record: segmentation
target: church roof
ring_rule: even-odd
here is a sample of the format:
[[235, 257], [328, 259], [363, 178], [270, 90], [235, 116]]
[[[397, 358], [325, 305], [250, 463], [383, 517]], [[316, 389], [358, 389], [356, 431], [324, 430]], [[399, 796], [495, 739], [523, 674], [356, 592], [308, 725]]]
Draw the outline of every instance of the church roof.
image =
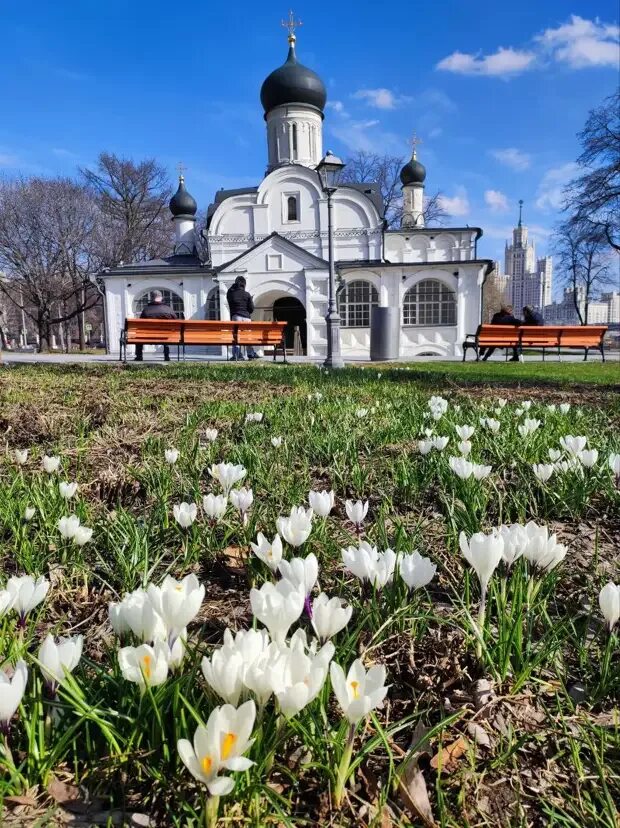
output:
[[168, 257], [135, 262], [124, 263], [114, 267], [104, 269], [104, 276], [117, 275], [125, 276], [136, 275], [145, 275], [150, 272], [159, 275], [176, 271], [199, 271], [204, 274], [205, 264], [195, 255], [173, 255]]
[[221, 189], [215, 192], [214, 202], [208, 205], [207, 212], [207, 227], [209, 226], [211, 218], [220, 204], [228, 198], [236, 196], [258, 192], [258, 186], [251, 186], [253, 187], [248, 187], [232, 189]]
[[169, 205], [169, 209], [174, 217], [179, 217], [184, 216], [191, 217], [195, 216], [197, 209], [197, 204], [195, 200], [186, 189], [183, 176], [180, 176], [177, 190], [170, 200]]
[[245, 257], [263, 245], [268, 244], [274, 237], [293, 248], [306, 259], [314, 261], [319, 268], [323, 269], [328, 267], [328, 262], [321, 258], [316, 256], [275, 231], [273, 232], [250, 247], [232, 259], [215, 268], [217, 272], [228, 269], [229, 267]]
[[289, 40], [290, 45], [287, 59], [284, 64], [272, 72], [265, 80], [262, 85], [260, 95], [261, 102], [266, 114], [279, 105], [296, 103], [312, 106], [322, 112], [325, 106], [327, 95], [325, 85], [319, 76], [312, 70], [298, 62], [295, 49], [295, 40], [293, 35]]

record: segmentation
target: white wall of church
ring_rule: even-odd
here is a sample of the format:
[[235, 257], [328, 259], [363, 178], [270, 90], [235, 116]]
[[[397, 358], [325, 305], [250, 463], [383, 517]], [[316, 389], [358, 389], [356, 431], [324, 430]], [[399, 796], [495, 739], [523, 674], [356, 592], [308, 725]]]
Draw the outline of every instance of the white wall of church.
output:
[[322, 157], [322, 116], [320, 112], [309, 107], [292, 104], [277, 106], [267, 113], [266, 120], [268, 155], [268, 172], [282, 165], [295, 163], [315, 168]]

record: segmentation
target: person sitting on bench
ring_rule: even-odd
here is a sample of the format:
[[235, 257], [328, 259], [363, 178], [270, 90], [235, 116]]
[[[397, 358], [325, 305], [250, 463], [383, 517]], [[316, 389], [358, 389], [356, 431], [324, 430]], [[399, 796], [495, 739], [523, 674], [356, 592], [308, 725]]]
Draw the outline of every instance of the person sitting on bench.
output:
[[523, 322], [524, 325], [533, 326], [544, 326], [544, 320], [542, 314], [538, 311], [528, 305], [523, 308], [523, 313], [524, 317]]
[[[498, 325], [512, 325], [517, 327], [523, 324], [522, 321], [513, 316], [513, 305], [502, 305], [499, 311], [494, 314], [491, 320], [491, 324]], [[494, 346], [487, 348], [483, 348], [480, 355], [485, 362], [493, 353], [496, 349]], [[513, 355], [510, 361], [519, 361], [519, 349], [515, 346], [513, 349]]]
[[[169, 305], [164, 304], [162, 291], [156, 290], [150, 293], [150, 300], [141, 313], [140, 318], [145, 319], [177, 319], [177, 315]], [[135, 361], [143, 361], [143, 344], [135, 344]], [[164, 344], [164, 361], [170, 361], [170, 353], [168, 344]]]
[[[254, 305], [252, 297], [246, 289], [246, 279], [242, 276], [238, 276], [235, 280], [234, 284], [230, 287], [227, 293], [227, 299], [229, 307], [230, 315], [232, 321], [249, 321], [254, 310]], [[244, 358], [241, 347], [237, 345], [233, 345], [233, 351], [232, 360], [243, 360]], [[247, 347], [248, 359], [252, 360], [260, 358], [252, 346]]]

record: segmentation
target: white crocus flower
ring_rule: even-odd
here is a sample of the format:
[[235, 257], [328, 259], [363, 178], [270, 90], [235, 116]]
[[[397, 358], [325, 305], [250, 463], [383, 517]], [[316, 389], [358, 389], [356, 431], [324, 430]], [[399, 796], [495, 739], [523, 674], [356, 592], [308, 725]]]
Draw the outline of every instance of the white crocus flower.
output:
[[264, 562], [271, 570], [274, 574], [278, 571], [278, 567], [282, 559], [283, 547], [280, 536], [277, 533], [270, 543], [261, 531], [257, 536], [257, 543], [250, 543], [251, 548], [258, 558]]
[[498, 398], [497, 402], [498, 408], [502, 409], [507, 405], [508, 401], [507, 399], [503, 398]]
[[193, 745], [188, 739], [180, 739], [177, 743], [177, 750], [182, 761], [194, 778], [206, 786], [211, 796], [216, 797], [229, 794], [234, 788], [234, 780], [228, 777], [219, 775], [222, 770], [246, 771], [255, 763], [241, 755], [253, 744], [250, 737], [254, 724], [256, 711], [254, 701], [248, 701], [236, 710], [231, 704], [215, 708], [210, 715], [206, 726], [199, 725], [194, 733]]
[[421, 556], [419, 552], [415, 551], [411, 554], [401, 556], [399, 560], [399, 572], [401, 577], [409, 589], [417, 589], [427, 586], [435, 576], [437, 567], [429, 558]]
[[563, 453], [558, 449], [556, 449], [550, 448], [548, 451], [548, 455], [550, 460], [554, 463], [558, 461]]
[[[125, 595], [120, 603], [109, 605], [109, 611], [110, 621], [116, 633], [121, 636], [128, 629], [139, 639], [144, 642], [151, 642], [157, 640], [165, 640], [167, 636], [167, 628], [161, 616], [157, 611], [149, 594], [144, 589], [138, 589]], [[150, 592], [158, 591], [157, 604], [161, 607], [161, 596], [159, 588], [149, 585]]]
[[298, 620], [304, 608], [305, 597], [302, 591], [294, 587], [292, 583], [286, 580], [282, 580], [275, 584], [265, 582], [260, 589], [253, 588], [250, 593], [250, 602], [253, 615], [268, 629], [272, 639], [279, 643], [283, 642], [292, 624]]
[[587, 438], [584, 436], [578, 436], [569, 435], [560, 438], [560, 444], [567, 453], [573, 456], [578, 457], [585, 448], [587, 443]]
[[620, 586], [610, 581], [602, 588], [599, 594], [599, 605], [601, 612], [607, 623], [609, 630], [611, 631], [620, 618]]
[[245, 423], [253, 422], [260, 423], [263, 419], [263, 413], [259, 412], [254, 412], [246, 414]]
[[10, 678], [4, 670], [0, 669], [0, 729], [6, 733], [8, 730], [10, 721], [17, 710], [24, 694], [28, 679], [28, 670], [26, 664], [23, 660], [18, 660], [15, 666], [13, 674]]
[[85, 526], [80, 525], [75, 532], [72, 538], [73, 542], [78, 546], [83, 546], [91, 540], [93, 533], [93, 529]]
[[274, 671], [273, 680], [274, 691], [281, 711], [287, 719], [296, 715], [312, 701], [316, 698], [323, 686], [328, 672], [328, 667], [335, 650], [334, 645], [330, 642], [326, 642], [316, 655], [306, 654], [301, 638], [291, 642], [291, 646], [282, 652], [283, 657], [277, 664]]
[[119, 664], [123, 677], [130, 682], [137, 683], [143, 692], [147, 686], [151, 687], [163, 684], [167, 680], [169, 666], [168, 661], [170, 651], [166, 642], [158, 640], [152, 646], [145, 644], [135, 647], [125, 647], [119, 650], [118, 657]]
[[538, 480], [542, 483], [546, 483], [551, 477], [555, 469], [554, 464], [533, 464], [532, 467], [534, 474]]
[[13, 596], [12, 607], [18, 614], [20, 619], [20, 623], [23, 625], [26, 615], [30, 612], [44, 600], [50, 587], [50, 583], [45, 577], [41, 576], [35, 580], [32, 576], [26, 575], [22, 576], [14, 576], [9, 579], [6, 586], [6, 590]]
[[75, 515], [71, 515], [60, 518], [57, 525], [59, 531], [63, 538], [68, 539], [73, 539], [80, 526], [80, 519]]
[[203, 433], [206, 440], [210, 442], [214, 442], [217, 438], [218, 434], [218, 430], [213, 428], [206, 428]]
[[467, 457], [471, 452], [472, 444], [469, 440], [463, 440], [458, 443], [457, 447], [463, 457]]
[[595, 448], [590, 450], [584, 450], [580, 453], [579, 458], [583, 466], [587, 468], [591, 468], [597, 463], [599, 454]]
[[59, 482], [59, 491], [62, 498], [68, 500], [74, 497], [77, 491], [78, 487], [78, 482], [72, 482], [70, 483], [66, 482]]
[[492, 467], [490, 465], [476, 464], [472, 464], [472, 474], [474, 478], [478, 481], [485, 479], [490, 475], [492, 471]]
[[325, 518], [329, 515], [335, 504], [335, 497], [333, 491], [310, 491], [308, 498], [309, 504], [315, 514], [321, 518]]
[[0, 589], [0, 619], [12, 609], [15, 598], [15, 594], [7, 589]]
[[164, 453], [165, 462], [170, 465], [173, 465], [177, 463], [179, 456], [179, 450], [172, 448], [170, 449], [166, 449]]
[[342, 558], [344, 567], [362, 581], [367, 580], [371, 581], [374, 576], [378, 553], [377, 548], [372, 546], [365, 541], [360, 541], [358, 547], [351, 546], [342, 550]]
[[434, 444], [432, 440], [418, 440], [418, 450], [420, 454], [424, 456], [430, 453], [431, 449], [432, 449]]
[[210, 466], [209, 473], [214, 479], [218, 481], [227, 496], [231, 489], [235, 484], [241, 482], [245, 477], [248, 471], [241, 465], [237, 465], [230, 463], [222, 463]]
[[348, 623], [351, 617], [353, 609], [352, 606], [348, 605], [338, 597], [329, 598], [325, 593], [320, 593], [314, 600], [312, 604], [312, 625], [320, 641], [323, 642], [340, 632]]
[[362, 419], [366, 417], [368, 413], [368, 409], [364, 408], [360, 408], [356, 409], [355, 414], [358, 419]]
[[551, 413], [555, 413], [557, 408], [558, 407], [554, 404], [548, 404], [546, 407], [547, 410]]
[[363, 522], [367, 515], [369, 503], [366, 501], [356, 500], [358, 501], [346, 500], [345, 505], [346, 514], [351, 522], [359, 528]]
[[567, 414], [571, 407], [570, 403], [562, 403], [559, 405], [559, 409], [562, 414]]
[[292, 508], [289, 516], [280, 516], [276, 522], [278, 532], [284, 540], [292, 546], [297, 547], [303, 545], [310, 535], [312, 528], [313, 511], [311, 508], [305, 509], [301, 506]]
[[523, 554], [528, 542], [528, 537], [524, 527], [520, 524], [513, 524], [511, 525], [501, 525], [498, 530], [499, 533], [502, 538], [504, 543], [502, 555], [504, 562], [508, 568], [514, 564]]
[[215, 495], [210, 493], [203, 497], [203, 510], [206, 516], [212, 521], [216, 521], [222, 518], [227, 510], [228, 500], [226, 495]]
[[186, 652], [187, 630], [182, 630], [180, 635], [169, 648], [168, 659], [168, 665], [170, 670], [175, 670], [180, 668], [184, 659]]
[[492, 418], [486, 418], [482, 424], [487, 428], [493, 433], [498, 433], [502, 424], [499, 420]]
[[231, 490], [230, 495], [229, 495], [231, 504], [243, 515], [245, 515], [251, 507], [253, 502], [253, 491], [244, 487]]
[[361, 660], [357, 659], [351, 666], [346, 676], [343, 669], [333, 661], [330, 667], [330, 674], [333, 690], [339, 705], [346, 719], [353, 725], [365, 718], [371, 711], [381, 705], [387, 694], [388, 688], [385, 684], [386, 678], [386, 671], [384, 665], [374, 665], [367, 672]]
[[608, 463], [609, 467], [616, 478], [620, 480], [620, 454], [616, 453], [611, 453], [608, 459]]
[[393, 580], [397, 557], [393, 550], [387, 548], [383, 553], [379, 553], [374, 566], [374, 572], [371, 581], [373, 585], [376, 589], [381, 589]]
[[162, 619], [168, 631], [168, 640], [171, 645], [179, 636], [183, 630], [196, 616], [200, 610], [205, 594], [205, 586], [200, 583], [196, 575], [191, 573], [179, 581], [167, 574], [159, 588], [149, 585], [147, 592], [148, 597], [157, 613]]
[[46, 473], [51, 474], [57, 472], [60, 466], [60, 457], [56, 456], [52, 456], [44, 455], [42, 459], [42, 466]]
[[521, 402], [522, 407], [525, 411], [529, 411], [531, 409], [532, 403], [532, 402], [528, 400]]
[[39, 649], [38, 659], [43, 677], [50, 688], [54, 691], [56, 686], [64, 680], [66, 673], [71, 673], [79, 663], [82, 654], [83, 644], [83, 635], [68, 637], [60, 637], [56, 639], [49, 633]]
[[279, 564], [279, 570], [282, 578], [288, 581], [296, 588], [303, 592], [304, 596], [309, 596], [318, 579], [318, 561], [315, 555], [312, 553], [304, 558], [296, 557], [289, 561], [281, 560]]
[[283, 440], [284, 439], [280, 436], [276, 436], [272, 437], [270, 442], [274, 448], [278, 448], [282, 446]]
[[28, 455], [29, 453], [28, 449], [20, 450], [15, 448], [14, 452], [14, 456], [15, 462], [19, 465], [25, 465], [28, 459]]
[[480, 582], [482, 595], [486, 595], [489, 581], [503, 556], [504, 542], [501, 534], [494, 532], [488, 535], [481, 533], [474, 533], [468, 541], [465, 531], [459, 534], [459, 543], [462, 554], [476, 573]]
[[528, 539], [523, 555], [532, 565], [546, 572], [550, 571], [562, 561], [567, 553], [567, 547], [558, 543], [556, 534], [549, 535], [547, 527], [539, 526], [533, 522], [529, 522], [525, 527]]
[[33, 518], [37, 510], [33, 507], [27, 506], [29, 507], [25, 507], [24, 512], [24, 519], [27, 523], [28, 522]]
[[461, 479], [465, 480], [471, 477], [473, 473], [473, 464], [469, 461], [462, 457], [457, 457], [451, 456], [448, 461], [450, 469]]
[[455, 431], [456, 429], [457, 434], [461, 440], [468, 440], [472, 437], [475, 432], [475, 427], [471, 425], [463, 425], [461, 426], [456, 426]]
[[201, 664], [202, 672], [207, 683], [214, 692], [227, 703], [234, 705], [238, 704], [244, 686], [243, 677], [246, 667], [240, 653], [233, 648], [224, 646], [214, 651], [210, 659], [203, 657]]
[[173, 514], [175, 519], [180, 526], [185, 529], [190, 527], [193, 524], [197, 517], [197, 507], [195, 503], [182, 502], [178, 504], [173, 505]]
[[432, 439], [433, 446], [436, 450], [441, 451], [445, 450], [449, 442], [449, 437], [445, 436], [437, 436]]

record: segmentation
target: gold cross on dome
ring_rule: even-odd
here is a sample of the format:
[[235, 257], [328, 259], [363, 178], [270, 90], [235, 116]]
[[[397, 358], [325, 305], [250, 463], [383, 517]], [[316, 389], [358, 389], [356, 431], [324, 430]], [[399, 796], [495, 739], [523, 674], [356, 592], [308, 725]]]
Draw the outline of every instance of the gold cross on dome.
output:
[[423, 142], [417, 135], [415, 130], [410, 141], [412, 148], [412, 159], [416, 159], [417, 146]]
[[295, 33], [295, 29], [303, 25], [302, 20], [295, 20], [294, 14], [293, 10], [289, 10], [289, 16], [288, 20], [282, 20], [281, 24], [284, 28], [288, 29], [288, 37], [289, 43], [294, 43], [296, 39]]
[[183, 174], [186, 170], [186, 168], [181, 161], [177, 164], [177, 168], [179, 175], [179, 180], [184, 180], [184, 176]]

